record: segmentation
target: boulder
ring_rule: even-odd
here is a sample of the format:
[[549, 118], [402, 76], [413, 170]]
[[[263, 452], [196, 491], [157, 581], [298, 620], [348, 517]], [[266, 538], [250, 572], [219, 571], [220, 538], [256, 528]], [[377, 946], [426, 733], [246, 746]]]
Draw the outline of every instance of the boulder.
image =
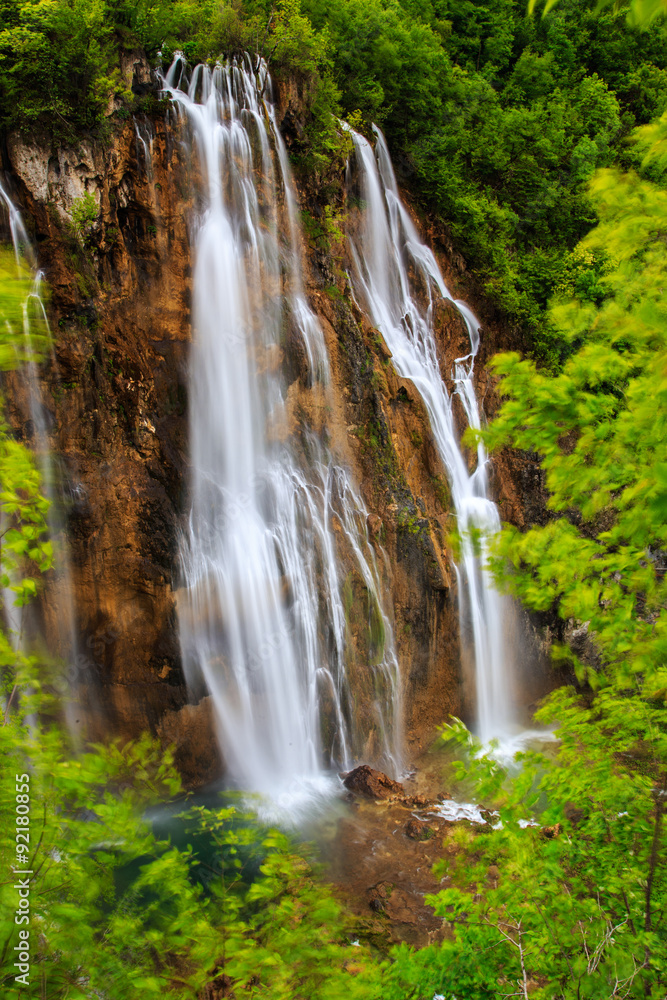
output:
[[393, 884], [384, 881], [376, 884], [368, 890], [369, 906], [374, 912], [379, 913], [385, 912], [388, 901], [394, 889]]
[[361, 765], [344, 775], [343, 782], [346, 788], [356, 794], [363, 795], [369, 798], [385, 800], [393, 799], [403, 794], [403, 785], [399, 782], [393, 780], [385, 774], [366, 765]]

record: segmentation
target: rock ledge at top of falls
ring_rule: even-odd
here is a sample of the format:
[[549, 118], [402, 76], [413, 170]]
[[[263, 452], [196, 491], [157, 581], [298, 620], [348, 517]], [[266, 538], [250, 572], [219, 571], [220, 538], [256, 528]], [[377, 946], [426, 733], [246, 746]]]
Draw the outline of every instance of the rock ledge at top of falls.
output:
[[343, 783], [348, 790], [370, 798], [388, 800], [404, 794], [404, 788], [402, 783], [393, 780], [382, 772], [374, 769], [367, 765], [360, 765], [343, 776]]

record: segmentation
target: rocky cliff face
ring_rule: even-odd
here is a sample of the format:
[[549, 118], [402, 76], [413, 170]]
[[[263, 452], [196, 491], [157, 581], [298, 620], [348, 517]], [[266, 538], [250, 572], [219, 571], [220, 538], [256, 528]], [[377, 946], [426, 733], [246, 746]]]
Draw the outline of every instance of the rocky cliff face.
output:
[[[62, 457], [79, 649], [76, 684], [80, 687], [84, 710], [96, 736], [109, 729], [128, 736], [164, 724], [169, 729], [170, 715], [185, 706], [187, 696], [181, 670], [172, 583], [176, 569], [177, 531], [184, 507], [184, 474], [187, 462], [186, 368], [189, 333], [190, 256], [186, 201], [181, 192], [181, 153], [167, 128], [163, 108], [151, 116], [151, 102], [139, 125], [153, 136], [154, 154], [150, 165], [132, 119], [115, 128], [107, 140], [82, 139], [76, 147], [54, 145], [48, 135], [8, 136], [7, 156], [51, 292], [50, 313], [55, 353], [45, 368], [44, 398], [51, 413], [53, 449]], [[71, 230], [72, 208], [86, 192], [93, 196], [101, 212], [84, 248]], [[200, 768], [205, 778], [216, 766], [212, 740], [201, 745]], [[49, 624], [60, 606], [47, 588], [45, 615]], [[140, 61], [135, 69], [135, 86], [147, 72]]]
[[[97, 737], [110, 730], [129, 737], [149, 728], [177, 746], [180, 765], [190, 783], [203, 783], [220, 770], [209, 702], [188, 693], [181, 670], [175, 603], [178, 531], [187, 507], [188, 420], [187, 371], [190, 330], [190, 187], [174, 114], [151, 94], [148, 67], [136, 56], [124, 67], [137, 93], [148, 92], [143, 113], [112, 126], [106, 139], [83, 139], [75, 146], [56, 146], [47, 134], [9, 135], [4, 155], [52, 293], [49, 307], [55, 351], [44, 367], [44, 395], [50, 415], [52, 446], [62, 460], [79, 650], [75, 680], [81, 696], [81, 719]], [[350, 466], [369, 507], [368, 530], [379, 553], [387, 553], [394, 607], [396, 640], [404, 679], [409, 750], [417, 751], [447, 714], [470, 714], [461, 677], [455, 580], [448, 538], [452, 525], [447, 481], [433, 445], [423, 404], [411, 383], [396, 377], [382, 339], [354, 307], [340, 260], [304, 227], [309, 298], [322, 323], [331, 360], [332, 385], [326, 401], [334, 451]], [[504, 456], [496, 464], [495, 488], [503, 517], [520, 524], [543, 517], [542, 485], [534, 462]], [[299, 346], [288, 339], [282, 356], [293, 428], [305, 412], [313, 424], [322, 401], [305, 385]], [[465, 327], [453, 307], [439, 306], [438, 329], [445, 377], [453, 358], [467, 352]], [[86, 192], [94, 198], [100, 213], [83, 246], [71, 230], [72, 210]], [[360, 678], [368, 652], [363, 621], [355, 620], [354, 582], [352, 578], [349, 628]], [[481, 302], [471, 302], [482, 318], [486, 354], [506, 344], [506, 334]], [[283, 85], [278, 104], [288, 142], [300, 112], [297, 90]], [[313, 182], [301, 185], [301, 206], [317, 226], [322, 210]], [[55, 584], [46, 589], [43, 612], [51, 636], [62, 607]], [[18, 434], [30, 439], [29, 418], [17, 395], [10, 415]], [[478, 376], [487, 412], [497, 405], [491, 380], [483, 368]], [[443, 257], [443, 271], [458, 295], [467, 295], [462, 275]], [[343, 169], [332, 179], [344, 208]], [[534, 665], [536, 642], [524, 637], [529, 661]], [[526, 702], [538, 695], [541, 681], [524, 690]]]

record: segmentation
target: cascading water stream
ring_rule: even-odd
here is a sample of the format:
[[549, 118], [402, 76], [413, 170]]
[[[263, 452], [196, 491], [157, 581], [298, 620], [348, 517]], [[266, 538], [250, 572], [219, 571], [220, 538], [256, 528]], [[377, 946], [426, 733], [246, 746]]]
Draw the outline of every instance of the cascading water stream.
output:
[[[511, 662], [504, 629], [507, 618], [504, 598], [497, 592], [486, 566], [489, 540], [501, 527], [496, 505], [488, 498], [487, 459], [482, 443], [477, 446], [477, 465], [471, 474], [461, 450], [452, 404], [440, 372], [433, 322], [434, 300], [439, 297], [453, 301], [432, 252], [424, 245], [400, 199], [386, 143], [378, 128], [375, 150], [364, 137], [349, 129], [355, 147], [363, 206], [359, 244], [351, 243], [354, 264], [353, 285], [365, 311], [386, 340], [396, 372], [414, 383], [426, 405], [437, 450], [447, 470], [461, 541], [461, 556], [457, 569], [463, 647], [469, 634], [474, 659], [477, 695], [478, 733], [484, 743], [494, 738], [504, 742], [512, 728], [511, 689]], [[479, 324], [466, 304], [454, 301], [470, 334], [470, 354], [455, 360], [453, 377], [469, 426], [480, 428], [480, 418], [472, 378], [474, 361], [479, 345]], [[425, 301], [420, 301], [409, 271], [413, 267], [425, 286]]]
[[[153, 182], [153, 149], [154, 139], [149, 128], [135, 119], [134, 123], [136, 140], [137, 156], [137, 164], [139, 171], [144, 170], [149, 183]], [[148, 136], [143, 136], [145, 131]]]
[[[162, 85], [178, 110], [183, 145], [190, 153], [196, 208], [193, 223], [193, 341], [190, 380], [191, 510], [181, 549], [183, 584], [178, 601], [183, 663], [192, 685], [202, 676], [214, 702], [228, 775], [241, 787], [278, 798], [318, 787], [324, 766], [348, 766], [356, 743], [346, 665], [346, 620], [342, 599], [341, 540], [382, 621], [383, 648], [373, 669], [378, 724], [384, 743], [385, 766], [400, 768], [400, 690], [390, 622], [382, 610], [378, 569], [366, 534], [365, 513], [343, 470], [334, 465], [321, 440], [302, 429], [300, 448], [290, 434], [280, 362], [285, 328], [290, 323], [302, 340], [308, 360], [310, 391], [323, 393], [328, 363], [322, 331], [303, 294], [295, 199], [288, 164], [271, 105], [271, 82], [264, 62], [254, 69], [249, 58], [212, 69], [198, 65], [189, 80], [184, 60], [177, 56]], [[286, 246], [280, 238], [281, 226], [288, 236]]]
[[[56, 600], [57, 610], [53, 617], [57, 638], [57, 646], [54, 651], [69, 668], [68, 675], [75, 677], [78, 647], [69, 554], [65, 530], [62, 498], [58, 486], [58, 477], [49, 438], [49, 419], [41, 389], [38, 365], [35, 359], [41, 345], [36, 340], [50, 341], [50, 331], [42, 292], [43, 276], [36, 266], [36, 258], [20, 214], [4, 188], [0, 183], [0, 202], [6, 209], [18, 274], [21, 275], [24, 262], [28, 264], [32, 272], [31, 287], [22, 305], [22, 318], [24, 350], [19, 369], [21, 378], [24, 382], [33, 434], [31, 445], [36, 457], [49, 507], [47, 515], [50, 539], [54, 545], [54, 567], [50, 587], [52, 599]], [[5, 612], [16, 641], [22, 644], [28, 639], [24, 632], [24, 609], [13, 606], [13, 595], [9, 591], [5, 596]], [[65, 709], [72, 733], [76, 731], [73, 702], [76, 692], [71, 687], [65, 691]], [[44, 332], [36, 335], [36, 326]]]
[[299, 230], [291, 171], [283, 139], [277, 126], [273, 107], [269, 104], [267, 108], [275, 141], [283, 183], [284, 196], [290, 236], [292, 280], [292, 287], [290, 299], [291, 310], [298, 328], [302, 331], [311, 372], [316, 373], [324, 382], [328, 377], [329, 369], [326, 349], [321, 328], [306, 299], [304, 291], [299, 245]]

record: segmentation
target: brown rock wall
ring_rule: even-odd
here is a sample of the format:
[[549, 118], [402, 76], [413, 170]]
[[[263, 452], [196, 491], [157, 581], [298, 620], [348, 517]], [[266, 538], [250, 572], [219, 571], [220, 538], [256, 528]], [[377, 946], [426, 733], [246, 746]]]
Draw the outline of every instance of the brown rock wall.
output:
[[[87, 138], [75, 148], [53, 146], [48, 136], [10, 136], [6, 147], [24, 209], [51, 291], [50, 318], [54, 339], [53, 355], [44, 368], [44, 389], [53, 447], [62, 460], [59, 487], [65, 495], [79, 649], [99, 648], [99, 655], [79, 657], [82, 666], [76, 679], [96, 737], [110, 730], [129, 736], [156, 725], [164, 712], [178, 709], [187, 701], [180, 661], [172, 587], [187, 460], [186, 372], [189, 325], [190, 260], [187, 221], [188, 204], [182, 193], [180, 154], [160, 112], [139, 122], [154, 135], [153, 173], [149, 175], [131, 119], [105, 143]], [[101, 213], [83, 249], [71, 233], [71, 208], [86, 191], [94, 197]], [[45, 615], [56, 635], [54, 616], [61, 603], [46, 589]], [[19, 433], [30, 438], [25, 409], [16, 408], [13, 419]]]

